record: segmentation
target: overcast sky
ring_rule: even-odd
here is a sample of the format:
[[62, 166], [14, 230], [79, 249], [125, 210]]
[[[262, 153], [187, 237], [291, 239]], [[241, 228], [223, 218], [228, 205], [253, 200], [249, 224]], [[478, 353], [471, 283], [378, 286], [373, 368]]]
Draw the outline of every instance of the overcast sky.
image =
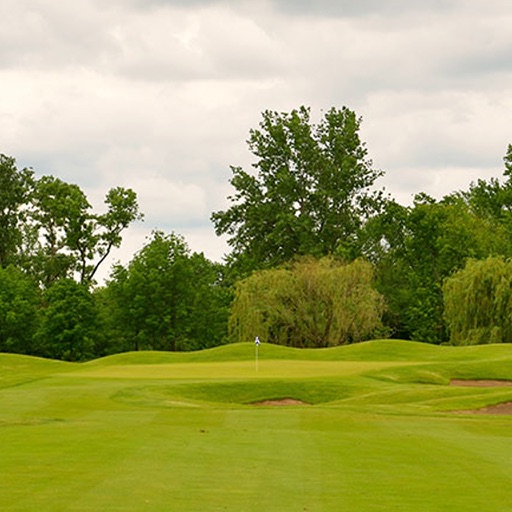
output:
[[117, 185], [135, 189], [146, 220], [126, 231], [124, 246], [113, 258], [127, 262], [154, 228], [183, 234], [192, 249], [219, 261], [228, 248], [214, 233], [209, 214], [228, 205], [230, 165], [250, 166], [252, 159], [245, 142], [250, 128], [257, 127], [263, 110], [288, 111], [301, 105], [311, 106], [313, 118], [328, 108], [347, 106], [363, 118], [361, 133], [375, 166], [387, 174], [380, 182], [396, 200], [408, 205], [415, 193], [424, 191], [438, 198], [452, 191], [466, 188], [473, 179], [502, 175], [505, 151], [512, 138], [512, 2], [506, 0], [91, 0], [0, 0], [0, 152], [16, 158], [19, 167], [31, 166], [38, 175], [49, 174], [79, 185], [98, 208], [107, 190]]

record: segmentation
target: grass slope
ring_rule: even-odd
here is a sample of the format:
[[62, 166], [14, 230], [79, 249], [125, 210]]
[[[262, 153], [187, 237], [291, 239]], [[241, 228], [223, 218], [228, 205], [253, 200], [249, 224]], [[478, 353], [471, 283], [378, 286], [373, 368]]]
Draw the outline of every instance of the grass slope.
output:
[[[512, 379], [512, 346], [502, 345], [456, 348], [386, 340], [322, 350], [300, 350], [263, 344], [259, 350], [259, 363], [256, 369], [253, 344], [236, 344], [193, 353], [148, 352], [120, 354], [80, 365], [0, 353], [0, 510], [13, 511], [275, 511], [501, 511], [512, 510], [512, 451], [509, 440], [512, 416], [454, 414], [448, 412], [512, 400], [512, 388], [460, 388], [448, 385], [451, 378]], [[252, 406], [252, 401], [293, 397], [314, 405], [276, 408]]]
[[56, 372], [73, 368], [73, 364], [60, 361], [56, 361], [33, 357], [16, 355], [17, 354], [6, 354], [0, 353], [0, 389], [7, 387], [19, 385], [26, 382], [34, 381]]

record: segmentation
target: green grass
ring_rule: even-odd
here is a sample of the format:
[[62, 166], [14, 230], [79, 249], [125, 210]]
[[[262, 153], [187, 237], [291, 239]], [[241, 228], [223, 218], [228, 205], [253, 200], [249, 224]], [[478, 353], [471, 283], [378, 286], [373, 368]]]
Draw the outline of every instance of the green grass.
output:
[[[451, 378], [512, 379], [512, 344], [457, 348], [433, 346], [401, 341], [375, 341], [345, 347], [317, 350], [299, 350], [263, 344], [259, 350], [259, 363], [256, 369], [253, 344], [236, 344], [193, 353], [146, 352], [121, 354], [83, 364], [65, 363], [0, 353], [0, 510], [11, 511], [309, 511], [512, 511], [512, 450], [510, 443], [512, 416], [457, 414], [453, 412], [512, 400], [512, 388], [474, 388], [449, 386]], [[281, 398], [297, 398], [311, 405], [282, 407], [254, 406], [252, 402]]]

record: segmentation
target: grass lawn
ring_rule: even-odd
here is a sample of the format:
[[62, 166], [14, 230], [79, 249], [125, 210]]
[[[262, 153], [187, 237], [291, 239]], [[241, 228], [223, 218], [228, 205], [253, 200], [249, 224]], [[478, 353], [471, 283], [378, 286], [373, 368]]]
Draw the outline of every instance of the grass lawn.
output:
[[[141, 352], [117, 355], [84, 364], [65, 363], [0, 353], [0, 511], [195, 511], [349, 511], [502, 512], [512, 510], [512, 416], [452, 412], [512, 401], [512, 387], [451, 387], [450, 379], [512, 379], [512, 344], [462, 348], [440, 347], [397, 341], [376, 341], [345, 347], [321, 350], [298, 350], [261, 344], [257, 370], [253, 344], [237, 344], [194, 353]], [[253, 401], [294, 398], [309, 405], [255, 406]]]

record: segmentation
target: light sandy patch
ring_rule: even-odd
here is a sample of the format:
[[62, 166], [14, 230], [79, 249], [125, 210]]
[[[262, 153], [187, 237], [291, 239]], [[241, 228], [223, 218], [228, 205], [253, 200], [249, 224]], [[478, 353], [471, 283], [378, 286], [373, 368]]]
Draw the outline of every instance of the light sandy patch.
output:
[[299, 406], [312, 405], [297, 399], [289, 398], [285, 398], [281, 399], [277, 399], [260, 401], [252, 403], [251, 405], [260, 406], [292, 406], [301, 405]]
[[449, 383], [454, 386], [473, 387], [508, 387], [512, 386], [512, 381], [506, 380], [485, 380], [481, 379], [477, 380], [466, 380], [454, 379]]
[[507, 415], [512, 415], [512, 402], [506, 402], [473, 410], [465, 410], [453, 411], [454, 413], [459, 414], [484, 414]]
[[[454, 386], [469, 387], [512, 387], [512, 381], [506, 380], [481, 379], [473, 380], [464, 380], [454, 379], [449, 383]], [[480, 409], [453, 411], [458, 414], [491, 414], [512, 415], [512, 402], [505, 402], [498, 404], [484, 407]]]

